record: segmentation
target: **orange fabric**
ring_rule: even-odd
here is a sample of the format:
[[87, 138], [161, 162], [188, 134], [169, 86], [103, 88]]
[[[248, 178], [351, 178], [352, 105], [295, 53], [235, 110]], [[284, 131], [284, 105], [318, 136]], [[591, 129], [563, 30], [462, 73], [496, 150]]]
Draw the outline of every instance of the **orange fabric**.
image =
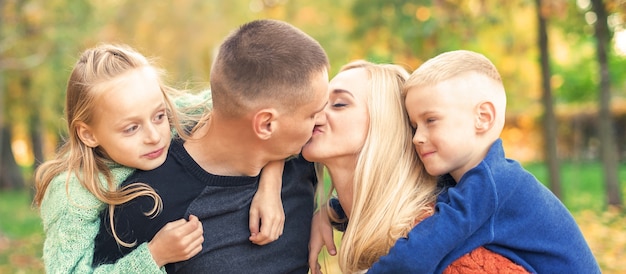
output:
[[486, 273], [509, 274], [514, 274], [529, 273], [521, 266], [516, 264], [507, 258], [501, 255], [491, 251], [483, 247], [480, 247], [466, 254], [453, 262], [444, 270], [443, 274], [481, 274]]

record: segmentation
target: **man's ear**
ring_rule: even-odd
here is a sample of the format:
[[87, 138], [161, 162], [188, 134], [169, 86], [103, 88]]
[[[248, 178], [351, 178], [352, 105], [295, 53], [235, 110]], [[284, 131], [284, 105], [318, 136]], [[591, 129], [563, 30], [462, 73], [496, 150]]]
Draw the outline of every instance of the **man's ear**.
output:
[[77, 122], [77, 126], [76, 133], [83, 143], [89, 147], [96, 148], [99, 144], [97, 139], [93, 134], [93, 133], [91, 129], [88, 125], [83, 122]]
[[493, 127], [495, 123], [496, 110], [493, 102], [485, 101], [477, 105], [476, 110], [476, 120], [475, 127], [477, 132], [482, 133], [489, 131]]
[[255, 133], [260, 139], [265, 140], [269, 139], [276, 130], [278, 125], [277, 121], [278, 117], [278, 113], [276, 109], [270, 108], [262, 109], [257, 112], [253, 117], [253, 129]]

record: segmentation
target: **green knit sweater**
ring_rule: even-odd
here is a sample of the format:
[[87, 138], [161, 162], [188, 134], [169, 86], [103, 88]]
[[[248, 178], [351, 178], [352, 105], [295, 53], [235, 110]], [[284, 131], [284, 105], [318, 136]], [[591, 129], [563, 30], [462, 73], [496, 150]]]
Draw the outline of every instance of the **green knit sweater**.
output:
[[[50, 184], [42, 201], [40, 212], [46, 237], [44, 242], [43, 259], [47, 273], [165, 273], [165, 267], [159, 268], [154, 261], [147, 247], [147, 243], [143, 243], [131, 253], [119, 260], [114, 264], [102, 265], [96, 268], [91, 267], [94, 250], [94, 239], [99, 230], [100, 224], [99, 212], [107, 207], [82, 186], [74, 175], [71, 176], [66, 191], [66, 184], [67, 172], [54, 178]], [[119, 166], [111, 169], [115, 182], [121, 183], [134, 169]]]
[[[72, 175], [66, 188], [67, 172], [55, 177], [51, 182], [41, 203], [40, 212], [43, 223], [45, 238], [43, 252], [43, 259], [47, 274], [48, 273], [165, 273], [165, 267], [159, 268], [154, 261], [147, 247], [147, 243], [142, 243], [132, 252], [119, 260], [114, 264], [101, 265], [95, 268], [92, 267], [92, 260], [94, 252], [94, 240], [100, 228], [100, 222], [99, 213], [107, 207], [82, 186], [76, 177]], [[174, 103], [177, 107], [186, 108], [185, 113], [194, 114], [203, 112], [206, 108], [198, 102], [207, 102], [209, 108], [211, 107], [210, 90], [206, 90], [198, 94], [185, 94], [174, 99]], [[121, 184], [135, 169], [121, 166], [115, 166], [110, 169], [117, 184]], [[104, 177], [100, 178], [104, 183]]]

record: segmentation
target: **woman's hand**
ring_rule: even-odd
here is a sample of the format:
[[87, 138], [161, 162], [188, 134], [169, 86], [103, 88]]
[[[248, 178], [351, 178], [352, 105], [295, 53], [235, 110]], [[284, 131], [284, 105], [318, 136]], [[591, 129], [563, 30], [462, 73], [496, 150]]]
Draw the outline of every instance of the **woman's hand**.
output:
[[318, 261], [318, 257], [323, 246], [326, 246], [328, 252], [331, 256], [335, 256], [337, 254], [333, 236], [333, 231], [327, 211], [327, 207], [323, 207], [313, 215], [311, 231], [311, 236], [309, 246], [309, 265], [311, 274], [321, 274], [321, 267]]

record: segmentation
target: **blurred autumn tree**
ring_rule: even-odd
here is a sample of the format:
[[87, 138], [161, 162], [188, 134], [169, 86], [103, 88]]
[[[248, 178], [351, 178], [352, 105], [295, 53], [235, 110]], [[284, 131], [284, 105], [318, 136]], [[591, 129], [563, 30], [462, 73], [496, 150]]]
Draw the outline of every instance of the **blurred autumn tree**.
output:
[[596, 44], [596, 54], [599, 67], [600, 82], [599, 87], [599, 121], [599, 132], [601, 143], [601, 155], [604, 169], [604, 177], [606, 189], [607, 201], [609, 205], [622, 207], [621, 192], [618, 175], [618, 153], [615, 141], [613, 119], [610, 108], [611, 94], [611, 87], [609, 71], [608, 56], [611, 47], [610, 45], [612, 32], [608, 26], [608, 19], [607, 8], [603, 0], [592, 0], [592, 9], [596, 18], [594, 23], [595, 27], [594, 35]]
[[535, 0], [535, 6], [537, 17], [537, 43], [539, 51], [539, 60], [541, 75], [542, 102], [544, 110], [542, 115], [545, 158], [546, 165], [548, 166], [549, 178], [549, 186], [552, 191], [559, 199], [563, 200], [560, 172], [560, 163], [557, 150], [557, 138], [556, 119], [554, 109], [554, 102], [550, 80], [552, 75], [550, 61], [550, 56], [547, 24], [548, 26], [548, 19], [553, 11], [549, 1]]
[[89, 38], [89, 34], [96, 22], [91, 17], [92, 10], [88, 1], [17, 1], [1, 0], [0, 4], [2, 19], [0, 49], [0, 77], [1, 81], [0, 92], [2, 110], [0, 116], [0, 126], [2, 130], [1, 163], [0, 188], [23, 187], [20, 169], [15, 168], [12, 147], [17, 147], [20, 154], [29, 158], [28, 163], [33, 167], [44, 160], [44, 140], [56, 141], [62, 124], [61, 117], [64, 103], [63, 90], [75, 54]]
[[[28, 179], [36, 163], [51, 156], [64, 133], [62, 116], [65, 82], [79, 52], [100, 42], [128, 43], [146, 55], [156, 57], [158, 62], [169, 74], [169, 82], [177, 86], [198, 89], [207, 87], [214, 49], [228, 33], [242, 23], [256, 18], [273, 18], [288, 21], [316, 38], [327, 51], [331, 61], [331, 77], [344, 64], [353, 59], [400, 63], [412, 70], [428, 59], [444, 51], [462, 48], [484, 53], [499, 68], [508, 93], [507, 128], [503, 134], [507, 151], [514, 158], [524, 161], [545, 159], [540, 122], [545, 109], [541, 104], [540, 52], [537, 46], [537, 5], [532, 0], [343, 0], [245, 0], [223, 1], [181, 0], [174, 1], [126, 0], [89, 1], [85, 0], [0, 0], [0, 127], [3, 133], [0, 138], [0, 188], [10, 185], [24, 185], [19, 179], [7, 179], [8, 174], [22, 174], [11, 161], [16, 158]], [[549, 80], [556, 116], [557, 156], [562, 159], [586, 158], [599, 159], [593, 152], [594, 136], [577, 134], [573, 132], [594, 132], [586, 129], [589, 123], [578, 123], [581, 109], [597, 109], [600, 83], [594, 36], [594, 22], [588, 20], [591, 5], [588, 0], [542, 0], [548, 7], [546, 30], [548, 34], [551, 72]], [[613, 102], [620, 102], [626, 94], [626, 59], [622, 53], [612, 50], [607, 52]], [[610, 34], [624, 30], [626, 10], [623, 0], [605, 0]], [[618, 138], [618, 151], [626, 151], [626, 143]]]

